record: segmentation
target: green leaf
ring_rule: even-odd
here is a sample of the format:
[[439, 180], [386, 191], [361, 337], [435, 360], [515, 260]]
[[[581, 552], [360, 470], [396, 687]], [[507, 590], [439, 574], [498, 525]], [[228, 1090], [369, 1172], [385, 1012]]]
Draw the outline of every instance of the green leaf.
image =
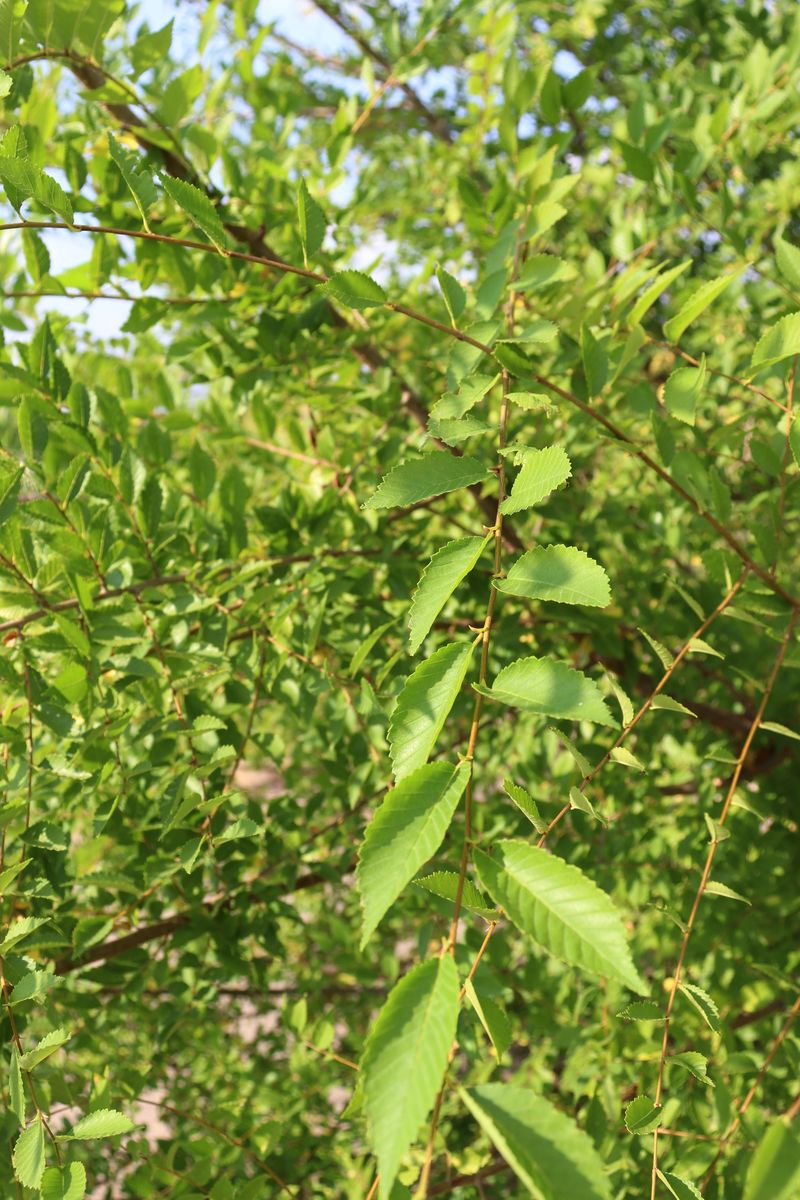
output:
[[569, 803], [571, 809], [581, 811], [603, 824], [607, 823], [602, 815], [598, 813], [586, 795], [576, 787], [572, 787], [569, 792]]
[[152, 174], [144, 157], [128, 150], [118, 143], [113, 134], [108, 133], [108, 143], [110, 156], [122, 175], [140, 213], [145, 230], [149, 230], [147, 216], [149, 209], [158, 201], [158, 194]]
[[460, 419], [486, 395], [499, 379], [500, 375], [491, 376], [480, 374], [474, 374], [460, 383], [457, 392], [449, 392], [444, 394], [434, 405], [430, 411], [430, 418], [437, 420]]
[[41, 1062], [51, 1055], [68, 1041], [72, 1035], [66, 1029], [60, 1028], [50, 1032], [39, 1041], [35, 1048], [24, 1054], [19, 1061], [23, 1070], [30, 1071]]
[[777, 236], [774, 242], [777, 266], [780, 272], [790, 285], [794, 287], [800, 287], [800, 248]]
[[477, 1015], [479, 1020], [491, 1042], [498, 1060], [500, 1061], [513, 1040], [512, 1030], [506, 1013], [489, 997], [478, 993], [472, 981], [468, 979], [465, 984], [465, 994]]
[[528, 1089], [505, 1083], [491, 1083], [461, 1091], [461, 1095], [467, 1107], [500, 1154], [510, 1166], [531, 1195], [540, 1200], [609, 1200], [612, 1194], [603, 1164], [589, 1136], [568, 1117], [543, 1097]]
[[326, 220], [324, 212], [316, 200], [310, 195], [305, 181], [301, 180], [298, 190], [297, 199], [298, 223], [305, 265], [308, 265], [309, 258], [313, 258], [321, 246], [324, 239], [326, 228]]
[[637, 627], [638, 631], [646, 640], [654, 651], [665, 670], [669, 670], [675, 660], [667, 649], [662, 644], [649, 634], [642, 627]]
[[0, 481], [0, 525], [4, 524], [13, 513], [16, 508], [20, 486], [25, 469], [21, 467], [13, 470]]
[[455, 589], [473, 569], [490, 539], [490, 535], [485, 538], [471, 537], [451, 541], [435, 552], [422, 574], [414, 593], [408, 619], [409, 631], [409, 652], [414, 655], [420, 647], [445, 604]]
[[758, 341], [752, 355], [750, 367], [753, 372], [782, 361], [800, 352], [800, 311], [785, 316], [768, 330]]
[[687, 270], [692, 264], [692, 260], [687, 260], [682, 263], [659, 274], [655, 279], [644, 291], [632, 308], [627, 318], [627, 326], [632, 327], [638, 324], [655, 302], [683, 272]]
[[664, 1013], [656, 1003], [652, 1001], [644, 1000], [646, 1001], [634, 1001], [629, 1004], [623, 1009], [617, 1013], [617, 1017], [629, 1020], [652, 1021], [657, 1021], [664, 1020]]
[[506, 394], [507, 401], [527, 411], [542, 412], [549, 415], [555, 411], [555, 407], [552, 403], [550, 397], [543, 393], [535, 393], [519, 391], [511, 391]]
[[704, 891], [709, 894], [714, 895], [743, 903], [750, 906], [751, 902], [745, 897], [739, 893], [731, 889], [724, 884], [714, 880], [707, 880]]
[[9, 1077], [9, 1097], [11, 1110], [17, 1118], [19, 1125], [24, 1127], [25, 1121], [25, 1097], [19, 1057], [16, 1046], [12, 1044]]
[[701, 1194], [695, 1185], [670, 1172], [657, 1171], [658, 1177], [669, 1189], [675, 1200], [702, 1200]]
[[446, 1070], [449, 1052], [455, 1035], [459, 1001], [459, 982], [452, 956], [444, 956], [422, 962], [407, 973], [391, 991], [366, 1041], [361, 1063], [368, 1142], [378, 1160], [381, 1200], [388, 1200], [400, 1164], [432, 1107]]
[[13, 1164], [17, 1180], [26, 1187], [35, 1189], [39, 1187], [45, 1168], [45, 1149], [44, 1132], [41, 1119], [37, 1117], [19, 1136], [13, 1149]]
[[24, 917], [13, 921], [8, 928], [0, 946], [0, 955], [6, 955], [11, 948], [35, 931], [47, 923], [47, 918]]
[[448, 313], [454, 326], [456, 326], [457, 319], [465, 309], [467, 296], [464, 290], [455, 278], [437, 263], [436, 276], [439, 283]]
[[[415, 879], [414, 884], [443, 899], [454, 902], [457, 894], [459, 876], [456, 872], [440, 871]], [[486, 920], [495, 921], [499, 916], [498, 911], [490, 906], [487, 899], [469, 879], [464, 879], [462, 893], [462, 906]]]
[[569, 268], [563, 259], [549, 254], [543, 253], [531, 255], [526, 261], [520, 275], [514, 284], [514, 291], [519, 292], [526, 292], [534, 290], [560, 280], [569, 274]]
[[594, 398], [601, 392], [607, 380], [609, 367], [607, 355], [603, 347], [596, 339], [587, 325], [581, 325], [581, 356], [589, 395]]
[[661, 1106], [656, 1106], [650, 1098], [645, 1095], [639, 1095], [627, 1105], [625, 1112], [625, 1124], [628, 1131], [634, 1134], [641, 1135], [652, 1132], [660, 1123], [662, 1111]]
[[779, 1119], [770, 1126], [761, 1139], [749, 1163], [742, 1200], [795, 1200], [800, 1190], [800, 1140], [786, 1121]]
[[561, 603], [603, 607], [609, 604], [611, 598], [609, 581], [605, 570], [584, 552], [576, 548], [563, 545], [551, 545], [530, 550], [514, 562], [505, 579], [494, 580], [494, 586], [504, 593], [536, 599], [556, 601]]
[[407, 679], [399, 695], [390, 720], [388, 735], [394, 775], [398, 781], [426, 762], [434, 747], [446, 719], [462, 686], [473, 651], [473, 645], [453, 643], [442, 647], [417, 667]]
[[706, 1057], [696, 1051], [688, 1051], [669, 1056], [668, 1064], [674, 1064], [682, 1067], [705, 1085], [711, 1087], [715, 1086], [708, 1076], [707, 1071], [708, 1063]]
[[419, 459], [403, 462], [386, 475], [373, 495], [362, 507], [366, 509], [386, 509], [409, 506], [420, 501], [483, 481], [489, 477], [489, 472], [476, 460], [467, 456], [456, 456], [444, 451], [433, 451]]
[[740, 276], [743, 268], [727, 276], [707, 281], [685, 301], [674, 317], [670, 318], [664, 325], [664, 336], [671, 342], [678, 342], [686, 328], [726, 290], [730, 284]]
[[704, 990], [697, 986], [682, 981], [678, 986], [680, 991], [702, 1017], [706, 1023], [713, 1032], [720, 1032], [719, 1011], [715, 1002]]
[[800, 734], [781, 723], [769, 721], [762, 721], [759, 726], [760, 730], [776, 733], [782, 736], [788, 737], [794, 740], [800, 740]]
[[383, 305], [387, 300], [387, 295], [383, 288], [369, 276], [359, 270], [342, 270], [331, 275], [323, 286], [324, 290], [342, 304], [358, 309], [364, 309]]
[[612, 977], [639, 994], [647, 994], [648, 988], [635, 969], [628, 946], [622, 919], [607, 895], [577, 867], [558, 858], [543, 849], [518, 840], [502, 840], [496, 845], [494, 859], [476, 849], [474, 862], [482, 885], [519, 929], [530, 936], [551, 955], [592, 975]]
[[509, 496], [502, 502], [500, 511], [505, 515], [526, 509], [546, 498], [553, 490], [565, 483], [571, 474], [571, 462], [564, 450], [558, 446], [551, 446], [543, 449], [533, 449], [525, 452], [521, 469], [514, 482]]
[[18, 211], [25, 200], [32, 200], [61, 218], [70, 226], [73, 222], [73, 214], [71, 202], [58, 183], [36, 167], [26, 158], [13, 158], [0, 153], [0, 180], [5, 188], [9, 200]]
[[704, 387], [706, 375], [705, 357], [704, 356], [699, 367], [683, 367], [674, 371], [665, 382], [663, 395], [665, 407], [673, 417], [694, 427], [696, 405]]
[[542, 820], [536, 802], [527, 790], [508, 778], [504, 780], [503, 786], [506, 793], [518, 809], [523, 813], [540, 835], [544, 832], [548, 823]]
[[471, 767], [467, 762], [454, 767], [447, 763], [438, 762], [420, 767], [390, 790], [367, 828], [359, 853], [357, 877], [363, 912], [362, 949], [389, 908], [416, 873], [438, 851], [469, 777]]
[[111, 1137], [126, 1133], [134, 1128], [134, 1122], [118, 1111], [109, 1109], [100, 1109], [81, 1118], [63, 1137], [82, 1140]]
[[490, 688], [477, 684], [473, 686], [489, 698], [503, 704], [566, 720], [585, 720], [612, 726], [618, 725], [605, 705], [596, 683], [581, 672], [562, 663], [543, 658], [530, 657], [517, 660], [499, 672]]
[[619, 746], [613, 748], [610, 752], [610, 756], [612, 760], [624, 766], [630, 767], [642, 772], [646, 771], [645, 767], [636, 756], [625, 747]]
[[663, 692], [653, 697], [650, 707], [653, 709], [658, 709], [680, 713], [696, 719], [696, 715], [691, 710], [684, 705]]
[[34, 283], [40, 283], [49, 272], [51, 267], [51, 262], [49, 252], [43, 239], [34, 229], [22, 229], [22, 241], [27, 271]]
[[62, 1168], [51, 1167], [46, 1170], [42, 1179], [41, 1188], [41, 1200], [84, 1200], [87, 1182], [85, 1168], [81, 1162], [73, 1162]]
[[206, 194], [194, 185], [184, 180], [179, 179], [162, 172], [159, 177], [162, 185], [169, 196], [188, 217], [193, 224], [204, 233], [220, 252], [227, 253], [227, 236], [216, 209]]

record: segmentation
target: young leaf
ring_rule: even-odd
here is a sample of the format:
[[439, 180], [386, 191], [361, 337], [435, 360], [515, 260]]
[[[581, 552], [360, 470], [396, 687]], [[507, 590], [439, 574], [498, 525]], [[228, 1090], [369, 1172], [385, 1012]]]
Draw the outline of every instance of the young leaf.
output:
[[548, 823], [542, 820], [536, 802], [526, 789], [516, 784], [511, 780], [507, 778], [504, 782], [503, 786], [506, 793], [518, 809], [523, 813], [540, 835], [544, 832]]
[[16, 1046], [12, 1044], [9, 1077], [9, 1094], [11, 1110], [17, 1118], [20, 1126], [24, 1126], [25, 1120], [25, 1098], [19, 1058]]
[[70, 225], [74, 222], [71, 202], [58, 183], [36, 167], [26, 158], [12, 158], [0, 153], [0, 179], [13, 206], [19, 211], [22, 203], [31, 199], [41, 206], [52, 212]]
[[602, 815], [598, 813], [586, 795], [576, 787], [571, 787], [569, 794], [569, 799], [570, 807], [574, 810], [581, 811], [603, 824], [607, 823]]
[[123, 1114], [115, 1110], [105, 1109], [100, 1109], [81, 1118], [63, 1137], [82, 1140], [111, 1137], [126, 1133], [134, 1128], [134, 1122]]
[[540, 848], [518, 840], [502, 840], [496, 845], [494, 858], [475, 850], [475, 865], [482, 885], [521, 931], [529, 935], [544, 949], [555, 957], [590, 974], [613, 977], [640, 995], [649, 991], [633, 965], [622, 919], [608, 896], [578, 868]]
[[384, 915], [416, 873], [439, 848], [469, 777], [470, 767], [467, 762], [454, 767], [447, 763], [438, 762], [420, 767], [387, 792], [386, 797], [367, 828], [359, 854], [357, 877], [363, 912], [362, 949]]
[[34, 1048], [23, 1055], [20, 1060], [20, 1064], [23, 1070], [30, 1071], [41, 1062], [50, 1056], [70, 1039], [71, 1034], [62, 1028], [52, 1031], [43, 1037]]
[[73, 1162], [62, 1168], [50, 1167], [45, 1171], [41, 1184], [41, 1200], [82, 1200], [85, 1195], [87, 1181], [85, 1168], [81, 1162]]
[[162, 185], [169, 196], [188, 217], [193, 224], [203, 232], [221, 253], [227, 253], [227, 236], [216, 209], [205, 193], [187, 181], [162, 173], [159, 177]]
[[713, 1032], [720, 1032], [719, 1011], [715, 1002], [705, 991], [698, 986], [683, 982], [678, 985], [681, 992], [703, 1018], [706, 1023]]
[[656, 1105], [645, 1095], [639, 1095], [627, 1105], [625, 1112], [625, 1125], [629, 1132], [639, 1135], [650, 1133], [660, 1124], [662, 1108]]
[[689, 259], [678, 265], [665, 271], [659, 275], [655, 279], [645, 290], [636, 302], [627, 317], [627, 326], [632, 327], [638, 324], [655, 302], [682, 273], [692, 265], [693, 260]]
[[323, 286], [324, 290], [344, 305], [358, 309], [364, 309], [383, 305], [387, 299], [386, 293], [380, 285], [365, 273], [355, 270], [342, 270], [331, 275]]
[[742, 270], [738, 270], [732, 274], [724, 277], [708, 281], [689, 297], [674, 316], [664, 324], [664, 335], [671, 342], [678, 342], [686, 328], [727, 289], [730, 284], [741, 275]]
[[666, 409], [674, 418], [694, 427], [697, 401], [702, 392], [706, 374], [705, 359], [703, 359], [700, 367], [683, 367], [676, 370], [670, 375], [664, 386], [663, 398]]
[[476, 990], [471, 980], [467, 980], [465, 987], [465, 994], [477, 1015], [479, 1020], [491, 1042], [499, 1062], [513, 1039], [511, 1027], [506, 1013], [488, 996], [481, 996]]
[[559, 719], [574, 720], [585, 720], [612, 726], [617, 724], [604, 702], [596, 684], [584, 674], [562, 663], [543, 658], [530, 657], [517, 660], [499, 672], [490, 688], [479, 684], [472, 685], [489, 698], [510, 707], [517, 707]]
[[651, 703], [651, 708], [680, 713], [696, 719], [696, 715], [688, 708], [668, 695], [662, 692], [655, 696]]
[[580, 549], [562, 545], [551, 545], [530, 550], [514, 562], [505, 578], [494, 581], [494, 586], [504, 593], [536, 599], [556, 601], [561, 603], [603, 607], [610, 603], [611, 596], [607, 574], [601, 566]]
[[750, 365], [753, 372], [782, 361], [800, 352], [800, 312], [794, 312], [781, 319], [760, 338], [753, 352]]
[[454, 326], [456, 326], [457, 319], [463, 311], [466, 305], [466, 293], [456, 279], [437, 263], [436, 276], [439, 283], [448, 313]]
[[766, 1130], [749, 1162], [742, 1200], [795, 1200], [800, 1190], [800, 1140], [786, 1120], [778, 1119]]
[[704, 891], [709, 894], [737, 901], [749, 906], [751, 905], [751, 901], [739, 893], [733, 890], [722, 883], [714, 880], [707, 880]]
[[610, 753], [611, 759], [621, 765], [629, 767], [642, 772], [646, 772], [646, 768], [636, 756], [625, 747], [619, 746], [612, 749]]
[[663, 1172], [659, 1169], [657, 1173], [659, 1178], [667, 1187], [675, 1200], [702, 1200], [701, 1194], [695, 1185], [670, 1172]]
[[431, 1109], [445, 1073], [449, 1051], [455, 1034], [458, 1014], [459, 981], [454, 962], [449, 954], [420, 963], [404, 976], [391, 992], [367, 1038], [361, 1062], [361, 1071], [369, 1145], [377, 1158], [380, 1175], [379, 1200], [388, 1200], [402, 1159]]
[[655, 1002], [646, 1000], [644, 1001], [634, 1001], [629, 1004], [623, 1009], [617, 1013], [617, 1017], [629, 1020], [652, 1021], [657, 1021], [664, 1020], [664, 1014], [661, 1008]]
[[668, 1063], [677, 1065], [682, 1067], [707, 1086], [713, 1087], [714, 1085], [707, 1072], [708, 1061], [701, 1053], [693, 1051], [687, 1051], [673, 1055], [668, 1058]]
[[800, 287], [800, 248], [786, 241], [782, 238], [776, 237], [774, 242], [777, 266], [781, 274], [792, 287]]
[[504, 1083], [491, 1083], [461, 1091], [461, 1095], [467, 1107], [495, 1147], [512, 1168], [520, 1181], [537, 1200], [610, 1200], [612, 1194], [603, 1164], [589, 1136], [568, 1117], [543, 1097], [527, 1089]]
[[608, 358], [602, 345], [596, 340], [589, 327], [584, 324], [581, 328], [581, 357], [589, 395], [595, 398], [602, 390], [608, 377]]
[[119, 169], [140, 213], [145, 230], [149, 230], [147, 215], [149, 210], [157, 201], [158, 195], [154, 180], [144, 157], [131, 152], [118, 143], [113, 134], [108, 133], [108, 142], [110, 157]]
[[408, 678], [399, 695], [390, 720], [388, 737], [395, 778], [399, 781], [427, 761], [463, 683], [472, 654], [473, 646], [454, 643], [441, 647], [417, 667]]
[[468, 537], [450, 542], [435, 552], [422, 574], [413, 596], [409, 616], [409, 650], [412, 655], [416, 653], [445, 604], [455, 589], [473, 569], [490, 538]]
[[45, 1168], [45, 1151], [44, 1132], [41, 1119], [37, 1116], [29, 1126], [19, 1136], [13, 1149], [13, 1164], [17, 1180], [26, 1187], [35, 1189], [39, 1187]]
[[326, 221], [324, 213], [317, 201], [311, 196], [304, 180], [301, 180], [298, 190], [297, 199], [298, 223], [305, 265], [307, 266], [309, 258], [313, 258], [321, 246], [324, 239], [326, 228]]
[[[414, 880], [414, 884], [443, 899], [453, 902], [457, 896], [459, 874], [449, 871], [440, 871]], [[490, 907], [487, 899], [469, 879], [464, 879], [462, 893], [462, 906], [486, 920], [496, 920], [499, 915], [496, 909]]]
[[551, 446], [546, 448], [529, 450], [525, 452], [521, 469], [514, 482], [509, 496], [502, 502], [500, 511], [505, 515], [526, 509], [546, 498], [553, 490], [565, 483], [571, 474], [571, 462], [564, 450], [558, 446]]
[[385, 509], [408, 506], [422, 500], [480, 482], [489, 477], [489, 472], [476, 460], [467, 456], [456, 456], [444, 451], [432, 451], [420, 459], [404, 462], [393, 469], [381, 482], [372, 497], [362, 506], [366, 509]]

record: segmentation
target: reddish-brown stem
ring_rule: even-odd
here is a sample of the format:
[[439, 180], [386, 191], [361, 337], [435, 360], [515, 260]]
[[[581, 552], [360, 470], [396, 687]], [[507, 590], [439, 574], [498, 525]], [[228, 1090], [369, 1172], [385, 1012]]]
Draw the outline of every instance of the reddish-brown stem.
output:
[[[654, 1101], [656, 1107], [661, 1104], [664, 1072], [668, 1052], [671, 1017], [680, 982], [686, 955], [698, 910], [710, 876], [711, 869], [719, 842], [716, 836], [709, 846], [700, 880], [682, 938], [679, 954], [670, 984], [665, 1014]], [[759, 704], [737, 759], [722, 808], [716, 823], [720, 828], [724, 825], [752, 743], [761, 722], [793, 633], [799, 613], [795, 610], [791, 615]], [[655, 1200], [658, 1180], [658, 1130], [654, 1130], [650, 1198]]]
[[[611, 758], [614, 751], [622, 745], [629, 735], [652, 705], [654, 700], [662, 691], [678, 666], [690, 650], [693, 642], [704, 634], [710, 626], [731, 602], [747, 578], [748, 571], [746, 568], [717, 606], [680, 648], [671, 664], [630, 722], [623, 729], [609, 749], [588, 774], [583, 777], [580, 786], [581, 790], [592, 781]], [[566, 803], [554, 817], [542, 834], [537, 844], [541, 847], [553, 829], [570, 810], [570, 805]]]

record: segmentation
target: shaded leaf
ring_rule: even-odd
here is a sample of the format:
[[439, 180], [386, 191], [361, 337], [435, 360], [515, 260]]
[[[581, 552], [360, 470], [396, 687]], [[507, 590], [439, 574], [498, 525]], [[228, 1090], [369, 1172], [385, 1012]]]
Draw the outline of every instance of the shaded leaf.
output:
[[491, 687], [474, 684], [475, 689], [493, 700], [511, 707], [516, 707], [561, 719], [590, 721], [613, 726], [617, 724], [603, 701], [600, 691], [594, 681], [579, 671], [549, 659], [531, 657], [520, 659], [500, 670]]
[[503, 1083], [490, 1083], [461, 1091], [465, 1104], [501, 1155], [507, 1161], [530, 1194], [540, 1200], [610, 1200], [611, 1192], [603, 1164], [587, 1134], [546, 1099], [525, 1088]]
[[366, 509], [385, 509], [408, 506], [422, 500], [480, 482], [489, 477], [489, 472], [476, 460], [467, 456], [458, 457], [445, 451], [432, 451], [422, 458], [405, 462], [397, 466], [384, 477], [372, 497], [362, 506]]
[[355, 270], [342, 270], [331, 275], [323, 286], [328, 293], [341, 303], [353, 308], [364, 309], [383, 305], [387, 299], [386, 293], [380, 285], [365, 273]]
[[576, 866], [567, 863], [543, 849], [518, 840], [502, 840], [496, 845], [494, 858], [475, 850], [475, 865], [482, 885], [521, 931], [529, 935], [544, 949], [555, 957], [592, 975], [610, 976], [639, 994], [647, 994], [648, 988], [636, 971], [629, 949], [622, 919], [608, 896]]
[[398, 781], [426, 762], [437, 741], [439, 734], [461, 688], [472, 656], [473, 646], [455, 643], [440, 648], [416, 668], [406, 681], [399, 695], [390, 720], [388, 735], [394, 775]]
[[380, 1174], [379, 1197], [388, 1200], [401, 1162], [431, 1109], [445, 1073], [449, 1051], [455, 1034], [458, 1012], [459, 982], [454, 962], [450, 954], [423, 962], [410, 970], [392, 990], [367, 1038], [361, 1062], [363, 1101], [370, 1147], [377, 1157]]
[[409, 614], [409, 650], [413, 655], [418, 650], [445, 604], [455, 589], [475, 566], [490, 538], [468, 537], [450, 542], [435, 552], [422, 574], [414, 593]]
[[571, 474], [570, 460], [563, 449], [557, 446], [552, 446], [542, 449], [526, 450], [519, 474], [514, 481], [510, 494], [502, 503], [500, 510], [505, 515], [526, 509], [546, 498], [555, 489], [567, 481]]
[[469, 777], [470, 767], [466, 762], [454, 767], [447, 763], [434, 763], [420, 767], [389, 791], [367, 828], [359, 854], [357, 878], [363, 911], [362, 949], [388, 909], [416, 873], [440, 846]]
[[494, 581], [494, 586], [503, 593], [563, 603], [603, 607], [609, 603], [611, 598], [607, 574], [601, 566], [581, 550], [566, 545], [550, 545], [528, 551], [513, 563], [506, 577]]

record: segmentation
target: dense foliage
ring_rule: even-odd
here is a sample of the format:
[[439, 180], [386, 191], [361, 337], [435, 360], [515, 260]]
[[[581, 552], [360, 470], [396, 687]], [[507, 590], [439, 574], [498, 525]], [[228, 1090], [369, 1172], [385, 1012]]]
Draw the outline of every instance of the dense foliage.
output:
[[315, 1], [343, 49], [332, 56], [274, 30], [268, 2], [222, 0], [159, 11], [113, 0], [0, 0], [2, 263], [0, 378], [0, 673], [3, 679], [0, 980], [5, 1061], [0, 1174], [3, 1196], [188, 1198], [532, 1196], [545, 1200], [791, 1200], [800, 1194], [797, 998], [798, 497], [800, 426], [792, 424], [800, 323], [800, 8], [761, 0], [390, 2]]

